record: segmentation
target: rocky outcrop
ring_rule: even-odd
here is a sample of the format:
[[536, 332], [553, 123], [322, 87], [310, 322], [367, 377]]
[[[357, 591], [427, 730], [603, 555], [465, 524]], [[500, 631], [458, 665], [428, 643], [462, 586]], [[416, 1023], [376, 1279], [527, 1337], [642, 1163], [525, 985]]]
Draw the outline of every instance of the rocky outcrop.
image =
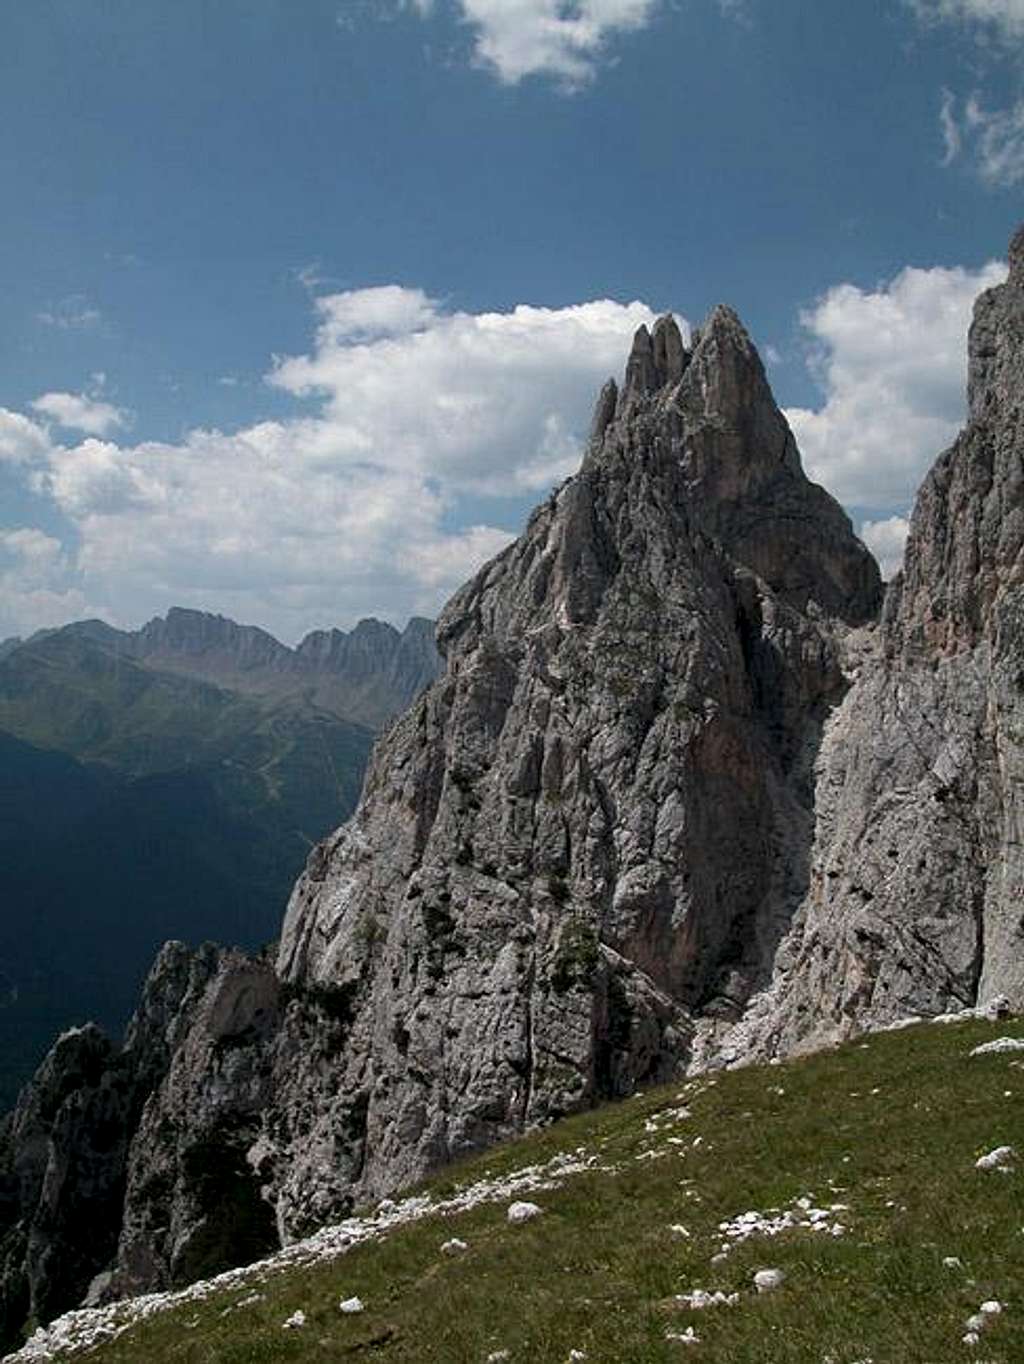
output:
[[375, 1195], [477, 1147], [686, 1067], [693, 1016], [708, 1012], [734, 1018], [763, 976], [773, 948], [805, 893], [812, 820], [811, 772], [820, 726], [844, 690], [836, 636], [872, 617], [881, 595], [877, 570], [836, 503], [803, 475], [793, 437], [772, 399], [759, 359], [734, 313], [719, 307], [688, 352], [671, 318], [638, 333], [622, 390], [604, 389], [582, 470], [533, 515], [524, 535], [452, 598], [437, 627], [447, 671], [378, 745], [357, 816], [315, 853], [291, 900], [277, 963], [281, 979], [297, 987], [345, 991], [351, 1002], [351, 1027], [330, 1084], [302, 1100], [313, 1127], [280, 1148], [276, 1203], [285, 1234], [322, 1192], [325, 1151], [351, 1150], [354, 1112], [363, 1153], [344, 1197]]
[[978, 297], [969, 338], [968, 425], [925, 478], [913, 512], [903, 571], [888, 590], [882, 621], [859, 661], [857, 681], [827, 724], [815, 782], [816, 831], [809, 894], [778, 957], [774, 983], [723, 1047], [723, 1056], [737, 1058], [808, 1047], [909, 1014], [937, 1014], [1005, 994], [1015, 1009], [1024, 1008], [1024, 862], [1020, 846], [1024, 815], [1024, 266], [1024, 228], [1011, 243], [1009, 280]]
[[0, 1347], [12, 1342], [25, 1321], [45, 1321], [82, 1299], [96, 1274], [114, 1261], [122, 1226], [128, 1155], [146, 1099], [166, 1074], [171, 1056], [190, 1026], [193, 1010], [215, 972], [221, 951], [209, 946], [192, 953], [180, 943], [166, 944], [151, 972], [123, 1048], [117, 1048], [92, 1024], [62, 1033], [0, 1128]]
[[[535, 512], [523, 536], [453, 597], [437, 626], [445, 673], [379, 741], [357, 816], [313, 851], [287, 912], [276, 970], [236, 953], [219, 954], [187, 1015], [118, 1166], [126, 1188], [113, 1283], [116, 1292], [184, 1282], [302, 1233], [469, 1151], [687, 1067], [696, 1017], [734, 1018], [765, 977], [772, 951], [805, 893], [812, 826], [811, 771], [822, 724], [844, 690], [837, 639], [875, 614], [881, 592], [877, 569], [835, 501], [807, 480], [754, 348], [734, 313], [716, 308], [689, 350], [671, 317], [638, 334], [622, 388], [605, 386], [581, 471]], [[351, 635], [312, 636], [297, 652], [322, 669], [348, 655], [378, 674], [385, 627], [363, 626]], [[409, 628], [410, 667], [430, 661], [422, 630]]]

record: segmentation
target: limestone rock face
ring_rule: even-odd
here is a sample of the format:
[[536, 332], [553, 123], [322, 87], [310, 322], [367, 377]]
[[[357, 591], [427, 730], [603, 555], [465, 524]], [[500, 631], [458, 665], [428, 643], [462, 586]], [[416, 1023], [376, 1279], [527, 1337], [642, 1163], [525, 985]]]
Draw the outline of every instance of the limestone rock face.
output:
[[474, 1148], [685, 1067], [694, 1013], [735, 1016], [764, 976], [775, 943], [804, 895], [812, 819], [812, 766], [821, 725], [844, 689], [836, 638], [874, 614], [881, 594], [877, 568], [836, 503], [803, 475], [793, 437], [772, 399], [758, 356], [734, 313], [719, 307], [688, 352], [671, 317], [637, 335], [622, 391], [605, 387], [581, 471], [535, 512], [523, 536], [455, 595], [437, 625], [446, 672], [378, 744], [357, 815], [313, 854], [288, 908], [277, 964], [282, 981], [298, 989], [344, 992], [352, 1011], [344, 1049], [331, 1073], [294, 1100], [312, 1125], [279, 1146], [276, 1206], [286, 1235], [323, 1191], [324, 1152], [362, 1149], [344, 1197], [375, 1195]]
[[1009, 280], [979, 296], [969, 337], [969, 424], [924, 480], [913, 513], [903, 572], [891, 585], [876, 636], [860, 661], [858, 680], [827, 724], [817, 771], [815, 840], [808, 899], [778, 957], [775, 981], [725, 1047], [732, 1058], [813, 1045], [911, 1013], [939, 1013], [1005, 994], [1016, 1009], [1024, 1008], [1024, 857], [1021, 850], [1024, 800], [1024, 228], [1011, 244]]
[[180, 943], [168, 943], [157, 958], [123, 1049], [116, 1048], [94, 1024], [62, 1033], [0, 1128], [0, 1347], [11, 1343], [25, 1320], [44, 1321], [82, 1300], [94, 1276], [114, 1259], [121, 1230], [128, 1154], [145, 1100], [166, 1073], [170, 1056], [188, 1028], [192, 1009], [204, 991], [219, 954], [210, 946], [193, 954]]

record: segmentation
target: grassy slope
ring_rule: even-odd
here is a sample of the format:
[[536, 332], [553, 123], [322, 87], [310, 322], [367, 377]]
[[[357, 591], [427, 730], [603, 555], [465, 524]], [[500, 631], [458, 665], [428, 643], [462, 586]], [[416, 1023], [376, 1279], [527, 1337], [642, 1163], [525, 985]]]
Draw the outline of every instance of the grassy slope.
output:
[[[255, 1283], [159, 1314], [88, 1357], [104, 1364], [366, 1359], [461, 1364], [507, 1348], [510, 1361], [565, 1361], [573, 1350], [609, 1364], [687, 1359], [726, 1364], [856, 1364], [940, 1364], [967, 1359], [1003, 1364], [1024, 1360], [1024, 1053], [967, 1059], [973, 1045], [999, 1035], [1024, 1037], [1024, 1019], [999, 1026], [973, 1022], [880, 1035], [780, 1067], [752, 1068], [700, 1079], [574, 1118], [434, 1179], [426, 1186], [434, 1195], [583, 1146], [618, 1172], [596, 1170], [571, 1178], [557, 1191], [534, 1195], [545, 1215], [520, 1226], [508, 1226], [503, 1202], [443, 1220], [432, 1216], [328, 1263], [261, 1274]], [[848, 1204], [841, 1239], [801, 1229], [740, 1244], [721, 1264], [709, 1264], [723, 1240], [718, 1224], [745, 1211], [779, 1208], [808, 1193], [818, 1206]], [[672, 1296], [699, 1287], [742, 1291], [740, 1305], [694, 1312], [672, 1307]], [[962, 1344], [965, 1318], [993, 1297], [1006, 1309], [973, 1349]], [[973, 1168], [978, 1155], [1004, 1143], [1020, 1151], [1016, 1171], [984, 1173]], [[783, 1288], [760, 1297], [751, 1291], [752, 1273], [776, 1265], [788, 1275]], [[361, 1316], [340, 1314], [337, 1302], [355, 1294], [367, 1304]], [[453, 1235], [469, 1243], [460, 1256], [441, 1255], [439, 1245]], [[701, 1340], [695, 1347], [665, 1339], [692, 1324]], [[308, 1319], [302, 1330], [283, 1330], [284, 1319], [301, 1307]], [[236, 1308], [256, 1287], [264, 1299]], [[943, 1265], [946, 1256], [960, 1257], [962, 1269]], [[672, 1117], [682, 1100], [691, 1116]]]

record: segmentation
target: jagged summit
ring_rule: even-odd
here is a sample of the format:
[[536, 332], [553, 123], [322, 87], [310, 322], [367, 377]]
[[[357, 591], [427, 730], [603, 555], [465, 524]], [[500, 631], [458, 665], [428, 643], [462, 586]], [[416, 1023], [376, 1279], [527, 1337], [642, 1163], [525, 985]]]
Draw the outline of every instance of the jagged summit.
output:
[[[856, 538], [840, 504], [803, 474], [795, 440], [773, 397], [756, 349], [733, 310], [719, 305], [695, 334], [694, 350], [686, 352], [675, 320], [666, 316], [653, 328], [658, 347], [644, 327], [637, 332], [621, 391], [609, 380], [598, 397], [590, 442], [579, 473], [535, 512], [526, 533], [454, 595], [439, 619], [438, 644], [443, 653], [478, 640], [481, 627], [506, 637], [536, 635], [544, 619], [573, 624], [593, 622], [602, 597], [621, 573], [623, 583], [671, 581], [669, 596], [702, 579], [704, 555], [718, 553], [762, 579], [786, 604], [858, 625], [877, 613], [882, 587], [874, 559]], [[645, 562], [654, 538], [666, 548], [659, 564]], [[674, 357], [671, 364], [656, 362], [655, 354]]]
[[659, 318], [651, 333], [644, 324], [637, 329], [627, 363], [621, 397], [621, 407], [625, 407], [633, 396], [650, 393], [680, 380], [691, 355], [686, 351], [678, 325], [670, 313]]
[[[764, 976], [766, 956], [804, 894], [811, 769], [820, 723], [844, 689], [834, 631], [871, 618], [881, 594], [877, 568], [836, 503], [803, 475], [792, 434], [774, 402], [756, 351], [734, 313], [719, 307], [686, 353], [675, 321], [667, 318], [635, 341], [621, 393], [606, 385], [581, 471], [535, 512], [524, 534], [452, 597], [437, 625], [446, 674], [379, 744], [357, 816], [317, 853], [291, 899], [277, 966], [287, 982], [345, 991], [353, 1006], [351, 1067], [330, 1105], [337, 1116], [359, 1091], [368, 1094], [359, 1188], [374, 1191], [478, 1144], [685, 1065], [694, 1016], [705, 1010], [734, 1013]], [[280, 1206], [299, 1207], [311, 1170], [298, 1155]]]

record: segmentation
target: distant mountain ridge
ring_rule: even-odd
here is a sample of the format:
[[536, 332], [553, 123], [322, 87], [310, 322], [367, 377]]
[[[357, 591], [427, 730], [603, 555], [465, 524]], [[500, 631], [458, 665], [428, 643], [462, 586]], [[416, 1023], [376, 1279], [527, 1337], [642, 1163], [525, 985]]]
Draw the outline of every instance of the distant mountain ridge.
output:
[[117, 1032], [126, 1020], [147, 965], [165, 938], [216, 939], [256, 949], [276, 937], [285, 900], [311, 846], [355, 808], [376, 728], [409, 703], [437, 669], [431, 621], [415, 620], [402, 632], [378, 621], [363, 621], [350, 633], [321, 630], [292, 651], [264, 631], [203, 612], [176, 609], [131, 633], [92, 619], [5, 643], [0, 655], [0, 901], [5, 911], [0, 938], [0, 1108], [12, 1100], [55, 1031], [90, 1018]]
[[411, 618], [403, 631], [374, 618], [364, 618], [349, 633], [335, 628], [308, 633], [293, 650], [259, 627], [239, 624], [222, 615], [172, 606], [164, 617], [155, 617], [137, 631], [121, 631], [98, 620], [80, 621], [32, 639], [36, 641], [60, 634], [84, 639], [150, 669], [201, 679], [243, 694], [270, 697], [298, 696], [333, 715], [376, 729], [406, 707], [411, 699], [437, 676], [440, 664], [434, 641], [434, 622], [422, 617]]

